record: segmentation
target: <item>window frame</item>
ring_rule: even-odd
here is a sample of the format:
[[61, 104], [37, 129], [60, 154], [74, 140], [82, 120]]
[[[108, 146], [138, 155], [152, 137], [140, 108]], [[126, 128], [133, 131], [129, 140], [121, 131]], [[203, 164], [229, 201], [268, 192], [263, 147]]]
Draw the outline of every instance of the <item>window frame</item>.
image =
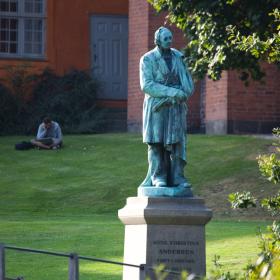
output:
[[[24, 9], [25, 7], [25, 1], [22, 0], [18, 0], [18, 12], [0, 12], [0, 19], [3, 18], [16, 19], [18, 22], [18, 28], [17, 53], [8, 53], [0, 52], [0, 58], [31, 59], [46, 59], [46, 18], [47, 20], [46, 14], [47, 0], [42, 0], [42, 14], [34, 13], [25, 13]], [[24, 53], [25, 45], [25, 19], [36, 20], [42, 20], [42, 53], [38, 54], [30, 53]], [[35, 41], [30, 41], [33, 43]]]

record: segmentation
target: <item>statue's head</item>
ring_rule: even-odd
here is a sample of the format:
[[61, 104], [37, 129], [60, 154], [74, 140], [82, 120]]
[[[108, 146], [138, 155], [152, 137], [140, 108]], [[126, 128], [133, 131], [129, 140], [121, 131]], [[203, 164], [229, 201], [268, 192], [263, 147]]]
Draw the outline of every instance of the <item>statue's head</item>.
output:
[[155, 33], [154, 40], [155, 44], [160, 47], [164, 49], [168, 49], [171, 47], [172, 41], [173, 38], [172, 33], [168, 28], [164, 27], [161, 27], [157, 29]]

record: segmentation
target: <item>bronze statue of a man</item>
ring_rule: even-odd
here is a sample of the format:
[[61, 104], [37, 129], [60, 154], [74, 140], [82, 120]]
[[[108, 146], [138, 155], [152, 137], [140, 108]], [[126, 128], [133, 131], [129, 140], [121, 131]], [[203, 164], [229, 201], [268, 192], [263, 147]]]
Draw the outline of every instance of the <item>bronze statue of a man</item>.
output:
[[170, 30], [164, 27], [160, 27], [155, 33], [155, 41], [156, 47], [142, 56], [140, 62], [140, 82], [141, 88], [145, 95], [143, 107], [143, 142], [148, 144], [148, 159], [149, 167], [147, 175], [140, 187], [150, 186], [163, 187], [179, 187], [188, 188], [190, 185], [184, 175], [184, 167], [186, 163], [186, 117], [187, 109], [186, 102], [188, 97], [192, 95], [194, 88], [192, 79], [184, 62], [182, 53], [175, 49], [171, 48], [172, 38], [172, 34]]

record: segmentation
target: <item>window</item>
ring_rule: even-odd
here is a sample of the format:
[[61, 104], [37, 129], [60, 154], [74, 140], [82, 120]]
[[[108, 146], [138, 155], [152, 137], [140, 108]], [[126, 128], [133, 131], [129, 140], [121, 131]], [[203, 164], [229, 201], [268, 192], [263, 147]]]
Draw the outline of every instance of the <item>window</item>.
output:
[[45, 45], [45, 10], [46, 0], [0, 0], [0, 57], [23, 57], [40, 58], [44, 57]]

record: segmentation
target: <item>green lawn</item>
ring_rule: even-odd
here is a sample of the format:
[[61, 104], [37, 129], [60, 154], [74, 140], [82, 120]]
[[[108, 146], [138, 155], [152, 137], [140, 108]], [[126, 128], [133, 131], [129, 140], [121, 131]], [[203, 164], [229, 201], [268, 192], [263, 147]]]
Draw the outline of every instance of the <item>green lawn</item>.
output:
[[[14, 244], [18, 246], [56, 251], [61, 252], [77, 252], [81, 255], [108, 259], [118, 261], [122, 261], [123, 251], [123, 227], [115, 215], [111, 214], [103, 215], [93, 215], [89, 218], [80, 217], [52, 218], [14, 220], [2, 219], [0, 223], [1, 233], [1, 241], [10, 244]], [[257, 245], [256, 232], [259, 225], [259, 222], [235, 221], [212, 221], [207, 227], [207, 264], [208, 270], [213, 268], [212, 261], [215, 254], [221, 255], [221, 263], [228, 269], [232, 271], [239, 271], [247, 264], [248, 260], [252, 260], [256, 259]], [[67, 260], [60, 257], [52, 257], [34, 254], [28, 254], [20, 252], [8, 251], [7, 256], [7, 276], [16, 276], [23, 275], [26, 279], [55, 280], [67, 279]], [[80, 265], [81, 279], [88, 280], [92, 279], [121, 280], [121, 267], [115, 265], [95, 263], [81, 260]], [[260, 223], [264, 229], [265, 222]]]
[[[75, 251], [83, 255], [122, 261], [123, 249], [123, 227], [117, 217], [117, 210], [124, 206], [126, 197], [136, 195], [137, 187], [145, 176], [147, 169], [146, 148], [138, 134], [107, 134], [99, 135], [65, 136], [65, 148], [58, 151], [31, 150], [27, 151], [15, 151], [13, 145], [27, 137], [0, 137], [0, 242], [20, 246], [66, 252]], [[266, 222], [256, 222], [251, 219], [266, 219], [261, 211], [252, 211], [245, 215], [231, 211], [226, 201], [227, 193], [244, 188], [265, 195], [274, 191], [273, 186], [259, 178], [255, 157], [262, 152], [266, 152], [270, 141], [243, 136], [213, 136], [191, 135], [189, 139], [188, 151], [189, 163], [186, 172], [193, 185], [195, 194], [202, 196], [214, 211], [214, 219], [207, 227], [207, 252], [208, 270], [215, 254], [221, 255], [222, 264], [238, 272], [257, 254], [256, 232], [258, 225], [265, 226]], [[67, 260], [56, 257], [48, 257], [8, 251], [7, 258], [7, 266], [8, 276], [24, 275], [25, 279], [56, 280], [67, 279]], [[115, 266], [81, 261], [80, 271], [82, 279], [116, 280], [121, 278], [121, 268]]]

